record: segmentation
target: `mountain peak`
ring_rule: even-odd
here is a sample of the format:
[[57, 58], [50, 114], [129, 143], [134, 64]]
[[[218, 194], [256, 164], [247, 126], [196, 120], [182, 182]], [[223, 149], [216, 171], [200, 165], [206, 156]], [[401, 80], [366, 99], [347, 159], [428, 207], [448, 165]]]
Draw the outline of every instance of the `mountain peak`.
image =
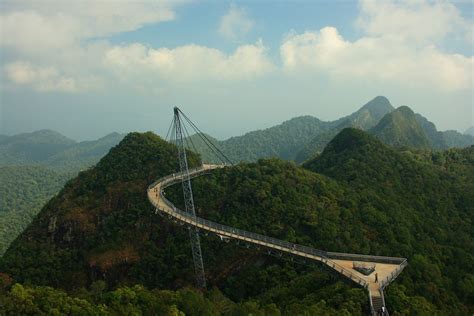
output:
[[402, 106], [384, 116], [377, 125], [370, 130], [370, 133], [376, 136], [387, 144], [395, 146], [407, 146], [417, 148], [430, 148], [430, 141], [422, 127], [418, 122], [415, 113], [407, 106]]
[[70, 145], [77, 142], [67, 137], [56, 131], [48, 129], [44, 129], [36, 131], [29, 133], [24, 133], [16, 135], [9, 137], [12, 139], [24, 141], [34, 143], [58, 143]]
[[340, 119], [335, 122], [337, 126], [341, 129], [345, 127], [356, 127], [364, 130], [368, 130], [377, 124], [384, 115], [393, 111], [394, 107], [392, 106], [387, 98], [383, 96], [378, 96], [373, 99], [364, 105], [358, 110], [350, 115]]
[[359, 129], [355, 128], [345, 128], [331, 140], [327, 146], [324, 151], [332, 151], [338, 153], [346, 150], [350, 150], [370, 143], [376, 142], [376, 140], [367, 133]]
[[361, 108], [358, 112], [367, 111], [369, 111], [375, 119], [380, 119], [386, 114], [394, 110], [394, 108], [391, 104], [389, 100], [384, 96], [377, 96], [363, 106]]

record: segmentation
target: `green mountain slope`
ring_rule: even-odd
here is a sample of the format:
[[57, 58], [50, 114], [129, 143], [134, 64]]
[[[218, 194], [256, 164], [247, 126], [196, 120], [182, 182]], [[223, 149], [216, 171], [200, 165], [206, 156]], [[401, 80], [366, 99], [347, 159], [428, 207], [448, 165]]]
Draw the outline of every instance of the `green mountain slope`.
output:
[[93, 165], [124, 137], [120, 134], [113, 133], [94, 141], [76, 142], [67, 138], [56, 132], [45, 130], [13, 136], [6, 136], [0, 140], [0, 207], [3, 211], [0, 226], [0, 255], [4, 252], [11, 241], [29, 224], [32, 219], [47, 201], [60, 190], [65, 182], [76, 175], [79, 170], [87, 168]]
[[0, 257], [4, 252], [8, 246], [23, 230], [34, 217], [46, 202], [58, 192], [72, 175], [56, 172], [40, 166], [9, 166], [0, 168]]
[[56, 132], [49, 130], [41, 130], [36, 132], [21, 134], [0, 139], [0, 165], [6, 165], [17, 164], [15, 165], [33, 164], [41, 162], [53, 155], [73, 145], [76, 142]]
[[97, 140], [91, 141], [77, 142], [66, 137], [56, 132], [48, 130], [42, 130], [37, 132], [8, 136], [0, 140], [0, 166], [19, 165], [38, 165], [47, 166], [62, 171], [73, 171], [82, 169], [90, 166], [97, 162], [102, 156], [106, 154], [111, 147], [115, 145], [122, 139], [124, 135], [113, 133]]
[[[336, 120], [326, 122], [310, 116], [297, 117], [276, 126], [263, 130], [254, 131], [244, 135], [220, 141], [208, 135], [209, 139], [219, 148], [225, 152], [230, 159], [236, 162], [243, 161], [251, 162], [261, 158], [269, 158], [276, 157], [286, 160], [293, 160], [299, 163], [303, 162], [322, 152], [325, 146], [344, 128], [353, 127], [365, 130], [371, 130], [387, 144], [395, 146], [407, 146], [417, 148], [447, 149], [454, 147], [462, 148], [474, 144], [474, 137], [453, 131], [437, 131], [436, 126], [420, 114], [415, 114], [407, 107], [400, 107], [397, 112], [385, 96], [377, 96], [354, 113]], [[218, 161], [215, 156], [207, 147], [198, 136], [194, 135], [189, 138], [205, 161], [214, 162]], [[376, 127], [380, 122], [381, 126]]]
[[343, 129], [349, 127], [354, 127], [367, 130], [373, 127], [387, 114], [393, 111], [394, 108], [386, 97], [378, 96], [363, 106], [357, 111], [348, 116], [344, 117], [333, 122], [331, 122], [331, 129], [316, 136], [302, 147], [297, 154], [295, 158], [296, 162], [302, 162], [313, 157], [322, 151], [327, 144]]
[[309, 141], [315, 136], [329, 129], [329, 124], [311, 116], [302, 116], [287, 121], [279, 125], [264, 130], [254, 131], [238, 137], [233, 137], [219, 143], [220, 148], [235, 161], [254, 161], [260, 158], [278, 157], [287, 160], [293, 160], [297, 152]]
[[111, 149], [114, 146], [118, 144], [123, 139], [124, 135], [117, 133], [112, 133], [93, 141], [87, 141], [79, 142], [64, 150], [49, 157], [44, 163], [46, 165], [52, 168], [63, 170], [78, 170], [86, 168], [93, 165]]
[[[8, 273], [18, 281], [72, 288], [81, 287], [99, 279], [105, 279], [109, 285], [142, 283], [150, 287], [175, 288], [194, 283], [193, 270], [186, 230], [155, 214], [144, 193], [147, 186], [158, 177], [173, 172], [176, 165], [174, 147], [150, 134], [130, 134], [93, 169], [83, 172], [46, 206], [21, 237], [14, 242], [1, 261], [0, 270]], [[285, 195], [292, 195], [303, 204], [291, 206], [290, 215], [309, 225], [313, 217], [307, 204], [316, 204], [318, 200], [313, 188], [325, 196], [339, 195], [333, 184], [321, 191], [321, 177], [290, 164], [277, 161], [263, 161], [259, 164], [243, 165], [236, 169], [225, 170], [209, 178], [196, 181], [194, 186], [197, 206], [203, 215], [216, 220], [229, 221], [237, 220], [238, 226], [283, 237], [289, 234], [313, 244], [312, 239], [296, 235], [289, 224], [279, 225], [284, 208], [275, 209], [274, 205]], [[278, 291], [309, 286], [306, 292], [289, 294], [282, 308], [289, 310], [308, 308], [319, 302], [320, 309], [328, 310], [332, 309], [360, 314], [367, 308], [367, 300], [363, 289], [352, 289], [327, 273], [294, 264], [269, 258], [253, 250], [242, 249], [231, 244], [222, 244], [217, 237], [202, 238], [209, 284], [219, 286], [227, 295], [236, 300], [257, 296], [273, 288], [267, 300], [274, 300], [273, 296], [282, 294]], [[278, 183], [280, 199], [268, 200], [261, 213], [251, 217], [244, 216], [252, 210], [260, 208], [261, 193], [268, 196], [267, 189], [252, 192], [254, 186], [271, 185], [267, 179], [275, 174], [274, 184]], [[230, 203], [229, 208], [220, 214], [213, 206], [202, 209], [205, 191], [220, 186], [213, 194], [224, 193], [214, 203]], [[179, 203], [180, 187], [168, 191], [168, 196]], [[294, 300], [306, 298], [314, 300], [311, 304], [295, 304]], [[260, 219], [267, 212], [270, 226], [263, 225]], [[286, 181], [301, 183], [298, 187], [286, 186]], [[235, 186], [231, 183], [241, 183], [234, 197]], [[309, 192], [298, 193], [306, 185]], [[249, 200], [242, 200], [241, 195], [249, 196]], [[311, 289], [322, 289], [316, 295]], [[195, 161], [195, 156], [190, 154], [191, 161]], [[288, 284], [279, 289], [278, 284]]]
[[[240, 136], [232, 137], [226, 140], [218, 140], [208, 135], [205, 136], [222, 151], [234, 162], [244, 161], [249, 162], [255, 161], [261, 158], [269, 158], [276, 157], [287, 160], [294, 160], [296, 154], [305, 143], [312, 139], [314, 135], [319, 135], [329, 129], [331, 124], [328, 122], [324, 122], [312, 116], [302, 116], [293, 118], [278, 125], [262, 130], [253, 131]], [[192, 135], [186, 139], [188, 147], [193, 149], [201, 155], [204, 161], [213, 162], [218, 162], [216, 156], [198, 135]]]
[[404, 146], [416, 148], [431, 148], [431, 143], [422, 127], [420, 125], [417, 120], [414, 112], [408, 106], [402, 106], [383, 117], [377, 125], [370, 129], [370, 133], [380, 139], [385, 143], [397, 147], [404, 147]]
[[[204, 141], [200, 135], [195, 134], [185, 139], [185, 143], [186, 143], [188, 148], [191, 148], [193, 152], [199, 153], [203, 161], [208, 162], [213, 162], [218, 163], [219, 161], [215, 153], [211, 150], [207, 144], [207, 141]], [[218, 140], [207, 134], [203, 135], [213, 144], [218, 148], [221, 149], [221, 142]], [[235, 157], [233, 157], [233, 160], [236, 160]]]
[[445, 148], [453, 148], [451, 147], [459, 148], [463, 148], [469, 146], [474, 145], [474, 136], [468, 135], [464, 135], [456, 131], [452, 130], [447, 130], [449, 131], [445, 131], [441, 132], [441, 136], [444, 143], [446, 144]]
[[393, 299], [393, 295], [402, 288], [408, 292], [419, 293], [431, 301], [435, 296], [452, 310], [448, 313], [455, 314], [453, 299], [441, 296], [454, 294], [472, 309], [473, 305], [466, 300], [474, 293], [470, 288], [474, 277], [472, 273], [473, 252], [474, 186], [470, 180], [474, 175], [474, 148], [454, 149], [445, 152], [429, 154], [428, 158], [421, 160], [409, 152], [401, 153], [385, 146], [378, 140], [362, 131], [353, 129], [345, 129], [333, 140], [319, 157], [307, 163], [305, 167], [328, 176], [355, 189], [358, 195], [365, 196], [365, 206], [359, 208], [363, 220], [371, 224], [373, 232], [369, 235], [380, 234], [379, 239], [385, 241], [380, 246], [395, 252], [399, 249], [409, 257], [410, 267], [400, 276], [400, 285], [391, 286], [388, 290], [389, 304], [398, 305]]
[[[361, 130], [344, 129], [327, 147], [320, 157], [307, 163], [304, 168], [276, 159], [227, 168], [193, 181], [195, 200], [200, 216], [245, 229], [327, 250], [401, 256], [408, 256], [410, 264], [397, 282], [389, 287], [387, 298], [393, 311], [408, 314], [424, 313], [465, 314], [472, 310], [470, 283], [473, 279], [471, 267], [474, 250], [472, 244], [472, 184], [467, 183], [472, 174], [459, 178], [458, 173], [472, 172], [472, 150], [458, 151], [458, 158], [433, 160], [397, 152]], [[146, 197], [146, 187], [158, 177], [174, 172], [177, 164], [175, 148], [151, 133], [129, 135], [93, 168], [82, 173], [67, 185], [60, 194], [49, 202], [23, 234], [14, 242], [0, 262], [0, 270], [7, 273], [17, 281], [51, 285], [68, 289], [86, 286], [104, 279], [109, 286], [140, 283], [150, 288], [179, 288], [193, 283], [194, 277], [187, 232], [185, 228], [155, 214]], [[241, 248], [212, 236], [202, 236], [202, 245], [209, 284], [217, 286], [230, 298], [236, 301], [251, 299], [264, 304], [274, 303], [287, 315], [301, 314], [318, 305], [321, 313], [366, 314], [368, 306], [364, 290], [344, 284], [342, 279], [318, 265], [309, 267], [301, 266], [287, 260], [273, 259], [256, 250]], [[180, 205], [181, 187], [175, 186], [166, 191], [168, 198]], [[197, 164], [197, 157], [189, 152], [191, 165]]]
[[431, 143], [434, 149], [446, 149], [455, 147], [460, 148], [467, 147], [474, 144], [474, 136], [467, 134], [462, 134], [456, 131], [451, 130], [445, 131], [437, 131], [435, 124], [434, 124], [420, 114], [416, 114], [416, 119], [425, 132]]
[[391, 112], [395, 109], [387, 98], [383, 96], [377, 96], [364, 105], [358, 110], [350, 115], [339, 119], [333, 122], [333, 126], [350, 126], [365, 130], [369, 129], [373, 127], [387, 114]]

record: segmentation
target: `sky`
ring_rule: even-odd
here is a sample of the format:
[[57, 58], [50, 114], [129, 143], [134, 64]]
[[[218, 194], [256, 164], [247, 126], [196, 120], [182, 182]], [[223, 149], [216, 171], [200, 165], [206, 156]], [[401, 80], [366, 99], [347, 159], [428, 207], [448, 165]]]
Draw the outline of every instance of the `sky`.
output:
[[275, 125], [296, 116], [311, 115], [324, 120], [333, 120], [352, 113], [377, 95], [385, 95], [395, 107], [407, 105], [436, 124], [439, 130], [455, 129], [461, 132], [474, 124], [474, 62], [473, 5], [471, 1], [427, 1], [419, 0], [379, 1], [262, 1], [161, 1], [86, 0], [76, 1], [0, 0], [0, 133], [9, 135], [43, 129], [52, 129], [76, 140], [96, 139], [112, 132], [153, 131], [164, 136], [171, 120], [173, 107], [178, 106], [204, 131], [220, 139]]

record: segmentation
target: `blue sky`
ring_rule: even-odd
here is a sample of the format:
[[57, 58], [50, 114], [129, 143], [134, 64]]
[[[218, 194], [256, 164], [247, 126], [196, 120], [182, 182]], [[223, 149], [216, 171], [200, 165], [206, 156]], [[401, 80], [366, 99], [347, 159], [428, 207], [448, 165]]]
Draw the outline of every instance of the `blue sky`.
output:
[[[306, 30], [316, 30], [328, 25], [336, 26], [350, 39], [354, 39], [356, 32], [352, 25], [357, 16], [357, 2], [317, 1], [277, 2], [273, 3], [266, 1], [226, 2], [213, 1], [211, 2], [197, 2], [181, 7], [178, 11], [179, 16], [175, 20], [159, 24], [146, 26], [138, 30], [119, 34], [111, 37], [111, 41], [118, 44], [122, 42], [142, 42], [157, 47], [163, 46], [168, 47], [175, 47], [192, 43], [219, 48], [229, 53], [233, 51], [237, 45], [246, 42], [255, 42], [260, 38], [270, 47], [275, 56], [283, 35], [291, 31], [302, 32]], [[253, 20], [255, 24], [251, 32], [238, 41], [230, 41], [224, 40], [218, 30], [221, 18], [227, 13], [232, 4], [246, 10], [248, 18]]]
[[377, 95], [386, 95], [394, 106], [407, 105], [434, 122], [440, 130], [453, 129], [464, 130], [473, 124], [473, 8], [471, 2], [401, 1], [216, 1], [202, 2], [146, 1], [138, 3], [113, 1], [47, 2], [25, 0], [0, 2], [1, 47], [0, 133], [11, 134], [49, 128], [76, 139], [93, 139], [114, 131], [122, 132], [152, 130], [160, 134], [166, 133], [173, 106], [178, 105], [206, 131], [220, 139], [277, 124], [292, 117], [309, 114], [328, 121], [349, 114]]

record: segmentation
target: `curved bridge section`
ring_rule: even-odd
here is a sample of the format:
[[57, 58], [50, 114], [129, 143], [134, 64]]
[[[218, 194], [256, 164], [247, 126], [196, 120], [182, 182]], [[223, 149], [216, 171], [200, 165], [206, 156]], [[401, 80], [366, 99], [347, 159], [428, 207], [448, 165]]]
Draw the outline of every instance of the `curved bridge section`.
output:
[[[406, 258], [374, 256], [329, 252], [306, 246], [296, 244], [229, 226], [210, 221], [179, 209], [164, 196], [163, 190], [168, 187], [181, 182], [188, 175], [180, 172], [162, 178], [150, 185], [147, 191], [148, 198], [157, 210], [166, 214], [171, 218], [186, 225], [197, 228], [200, 230], [218, 235], [221, 239], [230, 238], [269, 249], [279, 253], [289, 254], [307, 259], [321, 262], [361, 286], [368, 290], [372, 312], [378, 313], [385, 304], [383, 294], [383, 290], [390, 282], [394, 280], [407, 264]], [[204, 164], [200, 167], [189, 170], [189, 177], [193, 178], [210, 173], [214, 170], [225, 167], [225, 165], [218, 165]], [[355, 269], [356, 264], [369, 264], [374, 269], [368, 276]]]

